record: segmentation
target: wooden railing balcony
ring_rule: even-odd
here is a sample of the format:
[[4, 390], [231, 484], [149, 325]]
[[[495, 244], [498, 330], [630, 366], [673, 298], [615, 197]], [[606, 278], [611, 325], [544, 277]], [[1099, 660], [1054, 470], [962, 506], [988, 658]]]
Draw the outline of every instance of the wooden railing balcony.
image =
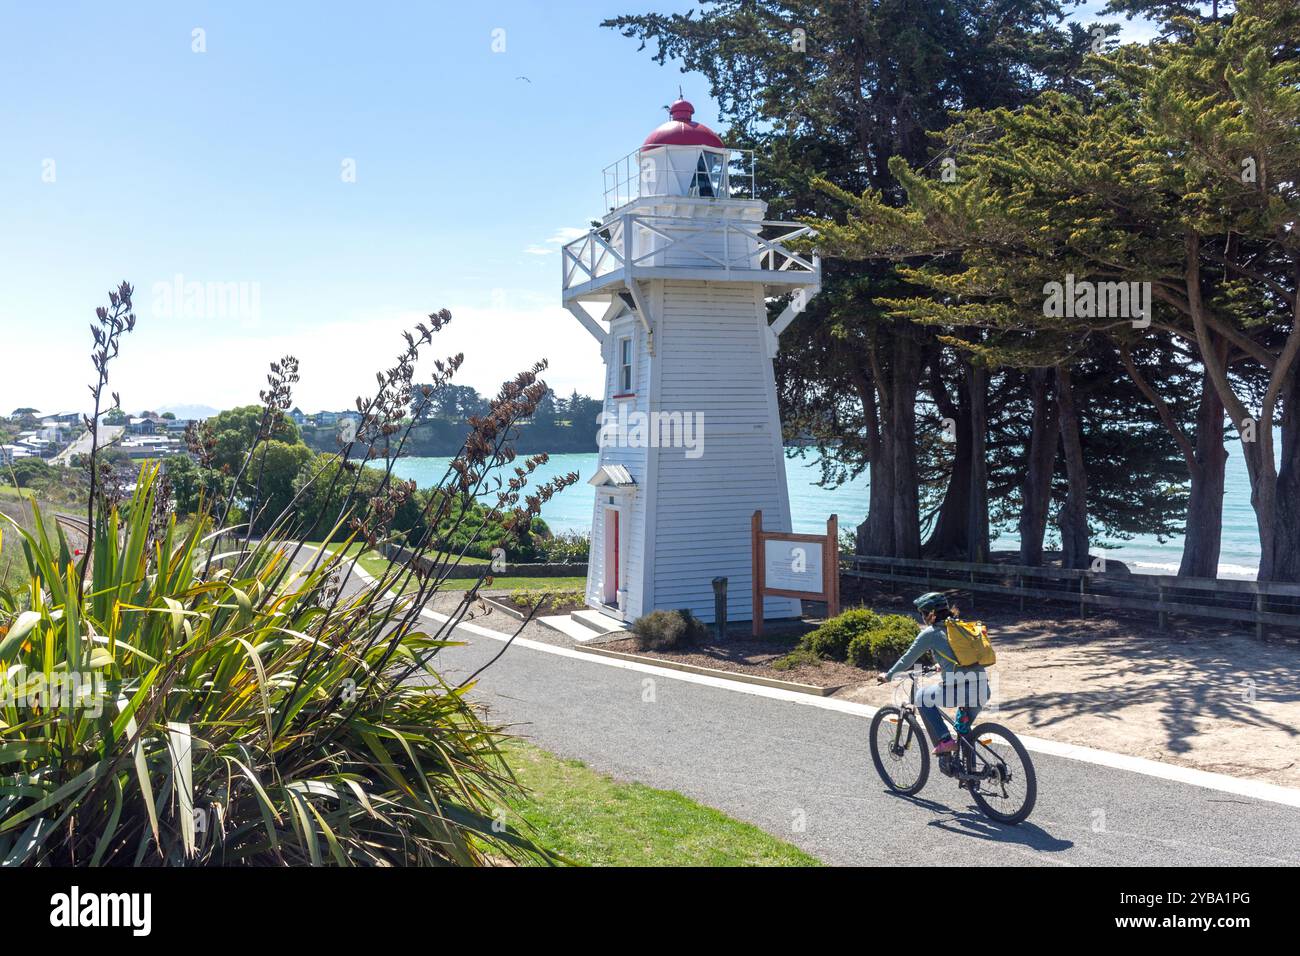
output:
[[647, 278], [673, 278], [760, 282], [767, 285], [794, 287], [820, 285], [821, 264], [817, 255], [794, 251], [787, 243], [814, 234], [811, 227], [782, 222], [728, 218], [701, 218], [625, 213], [562, 248], [563, 293], [566, 301], [607, 291], [613, 286]]

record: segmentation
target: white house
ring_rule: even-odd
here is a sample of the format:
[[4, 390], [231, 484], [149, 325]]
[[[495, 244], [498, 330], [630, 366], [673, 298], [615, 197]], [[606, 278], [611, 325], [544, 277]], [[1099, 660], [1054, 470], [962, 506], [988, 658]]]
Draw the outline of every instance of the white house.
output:
[[150, 436], [158, 434], [166, 430], [167, 421], [158, 416], [150, 415], [130, 417], [126, 427], [127, 434], [138, 436]]
[[[601, 440], [586, 595], [588, 605], [616, 621], [630, 621], [654, 609], [688, 608], [704, 621], [714, 620], [713, 577], [728, 578], [728, 618], [751, 619], [751, 516], [760, 508], [768, 530], [790, 530], [790, 513], [772, 361], [780, 334], [820, 287], [820, 262], [815, 256], [794, 253], [786, 243], [811, 231], [798, 225], [764, 221], [766, 203], [754, 198], [752, 153], [727, 148], [710, 129], [692, 120], [693, 106], [681, 99], [670, 108], [670, 121], [655, 129], [638, 150], [606, 170], [606, 213], [597, 228], [563, 249], [563, 304], [598, 341], [606, 369]], [[765, 618], [798, 615], [798, 601], [773, 597], [764, 602]], [[769, 324], [767, 299], [788, 296], [786, 309]]]

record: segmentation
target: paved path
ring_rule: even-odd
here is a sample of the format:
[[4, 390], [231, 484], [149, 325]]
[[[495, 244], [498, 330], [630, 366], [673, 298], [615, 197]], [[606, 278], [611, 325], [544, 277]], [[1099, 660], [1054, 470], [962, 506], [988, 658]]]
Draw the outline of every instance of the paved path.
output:
[[[497, 718], [549, 751], [583, 760], [598, 770], [682, 793], [759, 826], [834, 864], [951, 863], [974, 865], [1189, 865], [1300, 864], [1300, 809], [1043, 753], [1032, 754], [1039, 779], [1038, 803], [1029, 821], [1015, 828], [989, 822], [955, 783], [935, 772], [916, 799], [903, 798], [885, 791], [871, 764], [866, 738], [867, 720], [859, 716], [646, 673], [515, 644], [481, 676], [474, 695]], [[441, 652], [445, 675], [463, 677], [500, 650], [501, 642], [460, 630], [468, 645]]]
[[[904, 798], [886, 791], [872, 766], [865, 733], [869, 720], [860, 715], [701, 683], [663, 669], [656, 675], [562, 648], [514, 643], [479, 678], [472, 696], [516, 733], [561, 756], [584, 760], [591, 768], [659, 788], [673, 789], [780, 836], [831, 864], [1094, 865], [1300, 865], [1300, 808], [1044, 753], [1032, 753], [1040, 787], [1038, 801], [1029, 821], [1011, 828], [988, 821], [954, 782], [934, 771], [917, 798]], [[504, 631], [500, 616], [476, 623], [456, 633], [466, 646], [445, 649], [439, 656], [444, 675], [455, 682], [467, 676], [502, 650], [502, 640], [479, 633], [477, 623]]]

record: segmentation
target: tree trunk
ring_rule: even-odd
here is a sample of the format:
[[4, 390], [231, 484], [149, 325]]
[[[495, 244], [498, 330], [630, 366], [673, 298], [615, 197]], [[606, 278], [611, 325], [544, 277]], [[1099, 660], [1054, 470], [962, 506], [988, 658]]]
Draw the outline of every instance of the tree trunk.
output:
[[[1291, 327], [1271, 369], [1257, 418], [1251, 415], [1229, 379], [1227, 365], [1213, 349], [1208, 314], [1203, 301], [1200, 285], [1200, 236], [1191, 228], [1185, 234], [1185, 284], [1188, 312], [1192, 319], [1203, 363], [1229, 416], [1242, 436], [1241, 446], [1251, 482], [1251, 502], [1256, 516], [1261, 554], [1257, 581], [1300, 581], [1300, 561], [1295, 555], [1296, 536], [1294, 502], [1282, 503], [1283, 516], [1279, 514], [1280, 473], [1273, 451], [1273, 427], [1278, 399], [1282, 399], [1284, 410], [1295, 390], [1295, 362], [1300, 353], [1300, 294], [1293, 301]], [[1297, 479], [1289, 476], [1287, 488], [1294, 489]], [[1300, 260], [1296, 261], [1296, 277], [1300, 280]], [[1297, 452], [1293, 439], [1289, 451], [1293, 457]]]
[[[1222, 527], [1222, 504], [1226, 458], [1223, 440], [1224, 403], [1207, 364], [1203, 373], [1195, 436], [1195, 440], [1189, 437], [1167, 403], [1147, 381], [1134, 361], [1126, 345], [1121, 344], [1119, 354], [1130, 378], [1155, 409], [1162, 424], [1178, 445], [1189, 473], [1190, 489], [1179, 575], [1190, 577], [1217, 577]], [[1215, 351], [1213, 361], [1221, 365], [1225, 363], [1229, 342], [1208, 334], [1205, 339]]]
[[923, 364], [920, 346], [906, 319], [900, 319], [895, 322], [889, 429], [891, 436], [889, 453], [893, 464], [893, 516], [894, 556], [902, 558], [920, 558], [919, 484], [916, 458], [915, 405]]
[[930, 391], [941, 415], [952, 422], [953, 446], [953, 460], [952, 469], [934, 527], [922, 550], [923, 556], [930, 559], [960, 559], [967, 554], [967, 531], [969, 507], [971, 454], [970, 406], [967, 390], [962, 390], [955, 404], [943, 383], [939, 355], [937, 349], [930, 362]]
[[1272, 581], [1300, 582], [1300, 373], [1293, 366], [1286, 387], [1282, 388], [1281, 459], [1278, 472]]
[[859, 549], [862, 554], [885, 556], [893, 556], [895, 552], [893, 526], [892, 503], [894, 481], [892, 467], [882, 444], [881, 454], [872, 460], [869, 470], [869, 511], [866, 519], [859, 527]]
[[1221, 546], [1223, 500], [1227, 454], [1223, 439], [1224, 405], [1207, 372], [1203, 379], [1197, 418], [1194, 459], [1189, 461], [1190, 491], [1182, 557], [1179, 570], [1179, 576], [1207, 578], [1217, 578]]
[[881, 428], [877, 397], [878, 385], [873, 377], [869, 379], [864, 375], [858, 386], [866, 424], [869, 461], [869, 496], [868, 513], [856, 529], [856, 552], [863, 555], [889, 556], [893, 554], [892, 499], [893, 480], [892, 466], [887, 453], [885, 438]]
[[1020, 517], [1018, 525], [1020, 544], [1020, 564], [1037, 568], [1042, 565], [1043, 544], [1051, 504], [1051, 488], [1058, 448], [1058, 429], [1059, 407], [1050, 394], [1051, 369], [1037, 368], [1029, 371], [1029, 388], [1031, 408], [1030, 442], [1026, 456]]
[[1059, 515], [1059, 524], [1062, 547], [1062, 568], [1087, 569], [1089, 565], [1089, 537], [1086, 502], [1087, 480], [1082, 447], [1079, 417], [1069, 370], [1059, 364], [1056, 368], [1057, 392], [1059, 410], [1059, 432], [1066, 465], [1067, 481], [1067, 494]]
[[987, 441], [988, 369], [982, 365], [968, 361], [965, 367], [970, 409], [970, 465], [968, 490], [967, 560], [976, 563], [988, 562], [989, 553], [988, 484]]

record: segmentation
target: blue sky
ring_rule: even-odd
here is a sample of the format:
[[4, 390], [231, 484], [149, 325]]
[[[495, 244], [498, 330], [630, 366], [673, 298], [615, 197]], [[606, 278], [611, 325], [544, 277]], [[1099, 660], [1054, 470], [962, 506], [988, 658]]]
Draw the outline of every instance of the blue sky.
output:
[[[255, 401], [268, 361], [290, 351], [303, 361], [298, 403], [307, 410], [347, 407], [399, 347], [398, 331], [433, 309], [449, 307], [456, 318], [428, 355], [466, 352], [462, 381], [486, 391], [539, 357], [551, 360], [548, 380], [559, 391], [599, 392], [602, 368], [594, 342], [559, 305], [559, 240], [601, 213], [601, 168], [639, 146], [681, 84], [702, 122], [718, 125], [703, 80], [655, 65], [636, 43], [598, 25], [608, 15], [692, 6], [644, 0], [483, 3], [3, 3], [0, 15], [0, 413], [22, 404], [48, 411], [82, 406], [90, 374], [88, 322], [108, 289], [123, 277], [135, 283], [139, 326], [126, 342], [114, 379], [128, 410], [192, 403], [221, 407]], [[244, 285], [245, 304], [213, 313], [166, 299], [178, 276], [183, 283]]]

